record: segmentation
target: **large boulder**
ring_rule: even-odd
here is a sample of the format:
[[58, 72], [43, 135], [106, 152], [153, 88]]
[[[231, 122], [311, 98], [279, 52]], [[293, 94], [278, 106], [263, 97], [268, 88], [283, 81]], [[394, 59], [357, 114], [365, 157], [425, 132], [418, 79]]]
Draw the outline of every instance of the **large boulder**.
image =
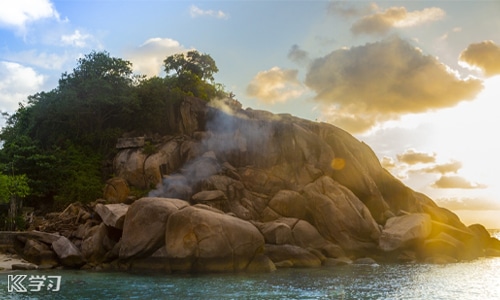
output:
[[28, 239], [25, 244], [22, 253], [22, 257], [26, 260], [37, 265], [57, 266], [58, 262], [57, 257], [47, 244], [41, 242], [34, 239]]
[[104, 223], [109, 226], [119, 229], [123, 229], [123, 225], [126, 214], [129, 206], [123, 203], [111, 204], [104, 205], [99, 203], [94, 208], [95, 212], [99, 215]]
[[126, 202], [130, 194], [130, 190], [128, 182], [124, 178], [118, 177], [113, 177], [107, 181], [103, 192], [103, 196], [108, 202], [113, 203], [121, 203]]
[[[154, 212], [145, 214], [143, 225], [127, 229], [128, 214], [125, 221], [120, 258], [146, 257], [164, 245], [171, 245], [172, 270], [212, 270], [241, 269], [239, 263], [215, 264], [216, 260], [226, 256], [226, 251], [215, 257], [194, 252], [205, 248], [208, 241], [199, 240], [186, 233], [194, 225], [187, 223], [187, 229], [178, 227], [168, 233], [175, 237], [174, 242], [159, 234], [170, 221], [170, 216], [197, 212], [205, 207], [203, 214], [229, 215], [258, 225], [267, 244], [299, 246], [318, 256], [340, 257], [346, 254], [350, 256], [365, 255], [381, 249], [388, 252], [402, 248], [402, 255], [415, 256], [417, 243], [432, 250], [436, 244], [453, 244], [455, 240], [464, 245], [468, 259], [484, 253], [485, 239], [482, 234], [466, 227], [452, 211], [437, 206], [430, 198], [409, 188], [382, 167], [377, 156], [370, 147], [343, 130], [330, 124], [314, 122], [283, 114], [278, 115], [263, 111], [241, 108], [235, 101], [229, 100], [209, 105], [191, 97], [169, 107], [164, 123], [172, 135], [139, 148], [123, 148], [114, 160], [115, 173], [132, 185], [144, 189], [159, 184], [149, 195], [183, 199], [202, 206], [175, 208], [156, 217]], [[489, 240], [490, 253], [500, 248], [500, 242]], [[430, 215], [432, 231], [428, 232], [429, 218], [419, 214]], [[152, 225], [146, 225], [150, 215], [154, 215]], [[402, 213], [411, 217], [393, 218]], [[178, 243], [191, 245], [184, 250]], [[149, 234], [141, 235], [142, 226]], [[279, 221], [287, 218], [301, 221]], [[453, 239], [442, 238], [445, 234]]]
[[299, 192], [290, 190], [281, 190], [273, 196], [273, 198], [269, 201], [268, 206], [274, 212], [281, 216], [286, 217], [301, 219], [306, 219], [307, 211], [307, 200]]
[[288, 224], [291, 228], [293, 239], [292, 244], [305, 248], [311, 249], [315, 249], [319, 251], [325, 256], [331, 258], [335, 258], [344, 256], [345, 254], [341, 247], [327, 240], [319, 233], [317, 229], [308, 222], [303, 220], [299, 220], [287, 218], [285, 218], [278, 221]]
[[409, 246], [415, 246], [417, 242], [421, 242], [427, 238], [430, 234], [432, 229], [432, 224], [430, 216], [427, 214], [411, 214], [391, 218], [387, 220], [379, 240], [379, 246], [384, 251], [391, 251], [408, 247]]
[[358, 252], [363, 252], [372, 250], [376, 248], [380, 234], [380, 230], [378, 225], [373, 218], [369, 210], [350, 190], [336, 182], [330, 177], [324, 176], [305, 187], [303, 191], [303, 195], [308, 201], [308, 211], [312, 217], [311, 223], [317, 228], [320, 234], [328, 240], [341, 246], [344, 250]]
[[83, 258], [82, 254], [78, 248], [69, 240], [65, 236], [61, 236], [58, 240], [52, 243], [52, 248], [57, 255], [59, 259], [64, 266], [73, 267], [77, 267], [82, 266], [85, 262]]
[[263, 249], [264, 239], [258, 229], [251, 223], [223, 213], [207, 206], [198, 204], [198, 205], [186, 207], [172, 214], [168, 219], [165, 237], [166, 252], [173, 262], [172, 268], [184, 271], [243, 271]]
[[264, 237], [266, 244], [274, 244], [278, 245], [285, 244], [289, 244], [293, 242], [292, 231], [290, 226], [284, 223], [276, 221], [268, 222], [264, 223], [256, 222], [254, 224], [260, 231]]
[[438, 257], [443, 256], [451, 257], [455, 259], [459, 260], [467, 258], [467, 249], [465, 244], [459, 240], [446, 233], [442, 232], [436, 236], [429, 239], [425, 240], [421, 249], [420, 255], [425, 257], [428, 261], [430, 257]]
[[163, 144], [152, 154], [148, 153], [141, 148], [135, 149], [128, 148], [120, 151], [115, 157], [113, 163], [115, 171], [118, 177], [125, 179], [130, 185], [144, 189], [161, 183], [162, 176], [169, 174], [179, 168], [182, 163], [179, 153], [180, 144], [184, 138], [172, 139]]
[[107, 227], [104, 223], [100, 223], [102, 224], [93, 227], [87, 232], [87, 236], [83, 240], [81, 248], [82, 255], [87, 262], [98, 264], [103, 262], [108, 259], [106, 255], [110, 250], [112, 250], [117, 241], [111, 238], [109, 231]]
[[189, 205], [186, 201], [175, 199], [146, 197], [135, 201], [129, 208], [124, 223], [119, 256], [122, 259], [134, 257], [144, 257], [150, 255], [160, 248], [165, 245], [165, 230], [168, 219], [172, 214]]

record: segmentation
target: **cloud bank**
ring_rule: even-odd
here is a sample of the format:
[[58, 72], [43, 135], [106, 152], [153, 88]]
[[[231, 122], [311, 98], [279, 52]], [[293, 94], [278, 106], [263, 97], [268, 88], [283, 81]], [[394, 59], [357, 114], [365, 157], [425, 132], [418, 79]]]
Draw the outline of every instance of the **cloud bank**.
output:
[[314, 59], [310, 65], [305, 82], [307, 86], [316, 93], [315, 100], [323, 105], [325, 113], [322, 118], [353, 133], [367, 131], [378, 122], [397, 119], [402, 114], [426, 112], [430, 110], [451, 107], [462, 101], [473, 99], [482, 88], [481, 81], [473, 79], [464, 80], [459, 78], [445, 65], [440, 62], [434, 57], [426, 55], [406, 41], [398, 37], [394, 37], [377, 42], [351, 48], [335, 50], [326, 56]]
[[496, 44], [493, 41], [489, 40], [469, 45], [465, 50], [461, 52], [459, 59], [463, 62], [470, 66], [479, 68], [483, 71], [486, 76], [494, 76], [500, 74], [500, 46]]

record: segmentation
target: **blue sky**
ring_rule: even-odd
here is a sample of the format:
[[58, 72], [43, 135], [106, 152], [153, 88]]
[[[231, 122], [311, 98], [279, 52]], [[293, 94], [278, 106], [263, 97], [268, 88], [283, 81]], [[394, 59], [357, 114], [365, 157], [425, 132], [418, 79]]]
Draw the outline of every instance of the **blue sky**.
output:
[[132, 0], [127, 1], [65, 0], [7, 0], [0, 3], [0, 111], [13, 112], [30, 94], [55, 88], [62, 72], [71, 72], [78, 58], [94, 50], [106, 50], [113, 56], [131, 60], [137, 73], [161, 76], [162, 60], [169, 55], [193, 49], [212, 55], [220, 69], [215, 79], [226, 86], [244, 106], [331, 123], [345, 129], [372, 147], [386, 168], [411, 187], [430, 196], [440, 204], [453, 209], [468, 223], [479, 221], [491, 227], [500, 227], [497, 216], [500, 211], [500, 185], [495, 171], [500, 168], [499, 147], [492, 136], [500, 125], [498, 118], [500, 91], [500, 1], [490, 1], [196, 1]]

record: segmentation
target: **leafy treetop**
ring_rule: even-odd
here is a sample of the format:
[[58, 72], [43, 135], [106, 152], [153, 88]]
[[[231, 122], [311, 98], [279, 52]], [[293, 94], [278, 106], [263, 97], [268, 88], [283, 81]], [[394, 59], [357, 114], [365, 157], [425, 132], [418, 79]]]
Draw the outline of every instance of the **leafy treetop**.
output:
[[218, 69], [215, 62], [210, 55], [206, 54], [200, 54], [197, 50], [192, 50], [185, 54], [183, 53], [175, 54], [166, 58], [164, 62], [165, 71], [168, 75], [171, 71], [175, 71], [178, 77], [184, 76], [187, 74], [196, 75], [200, 79], [206, 81], [213, 82], [214, 80], [213, 75], [218, 72]]

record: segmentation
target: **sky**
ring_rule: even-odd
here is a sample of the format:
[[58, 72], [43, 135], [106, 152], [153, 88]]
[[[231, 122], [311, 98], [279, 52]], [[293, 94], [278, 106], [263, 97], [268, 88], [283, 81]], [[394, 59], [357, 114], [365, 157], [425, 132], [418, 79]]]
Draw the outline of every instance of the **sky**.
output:
[[500, 144], [496, 139], [496, 132], [500, 127], [500, 25], [500, 1], [332, 1], [228, 0], [224, 1], [110, 0], [1, 0], [0, 5], [0, 111], [12, 113], [33, 94], [55, 88], [62, 73], [73, 71], [78, 59], [92, 51], [108, 51], [112, 56], [130, 60], [137, 74], [164, 76], [161, 63], [167, 56], [195, 49], [212, 57], [220, 70], [214, 77], [246, 107], [290, 114], [312, 120], [331, 123], [346, 130], [373, 149], [384, 167], [410, 187], [429, 196], [439, 204], [456, 212], [465, 224], [482, 223], [488, 228], [500, 228], [500, 184], [497, 173], [500, 168]]

